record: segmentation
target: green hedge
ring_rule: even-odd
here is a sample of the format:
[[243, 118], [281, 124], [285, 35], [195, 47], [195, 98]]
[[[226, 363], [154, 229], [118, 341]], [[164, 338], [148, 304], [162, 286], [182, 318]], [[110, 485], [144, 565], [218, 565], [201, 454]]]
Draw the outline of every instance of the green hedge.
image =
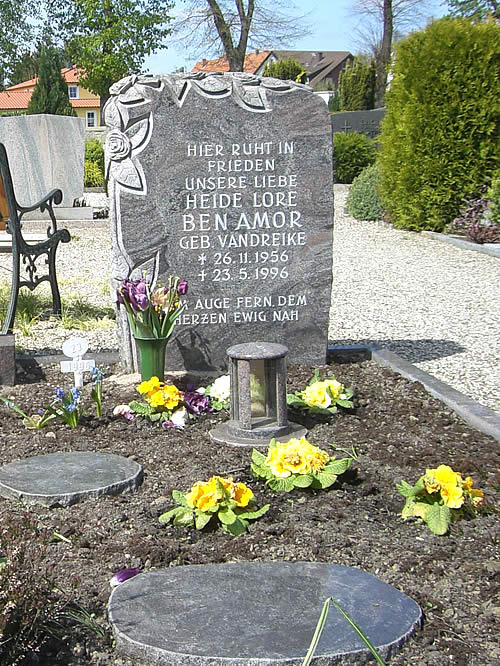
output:
[[428, 26], [425, 31], [415, 33], [397, 46], [391, 88], [386, 97], [387, 110], [380, 137], [381, 193], [384, 206], [395, 226], [403, 229], [440, 231], [457, 216], [464, 199], [479, 195], [482, 187], [490, 184], [492, 175], [499, 166], [500, 146], [499, 128], [500, 114], [500, 86], [498, 76], [500, 61], [500, 26], [493, 23], [474, 24], [464, 20], [442, 19]]
[[365, 168], [354, 180], [347, 199], [346, 206], [347, 212], [352, 216], [359, 220], [379, 220], [382, 218], [383, 208], [378, 192], [380, 185], [380, 172], [378, 164], [374, 164]]
[[375, 162], [376, 150], [373, 140], [364, 135], [354, 132], [345, 133], [339, 132], [334, 134], [333, 140], [334, 152], [334, 182], [339, 183], [348, 184], [352, 183], [354, 178], [359, 175], [364, 168]]
[[103, 174], [98, 164], [94, 162], [86, 160], [84, 164], [84, 187], [103, 187], [105, 182]]
[[104, 173], [105, 167], [104, 148], [102, 143], [97, 138], [93, 138], [87, 140], [85, 144], [85, 161], [96, 163], [99, 167], [103, 175]]

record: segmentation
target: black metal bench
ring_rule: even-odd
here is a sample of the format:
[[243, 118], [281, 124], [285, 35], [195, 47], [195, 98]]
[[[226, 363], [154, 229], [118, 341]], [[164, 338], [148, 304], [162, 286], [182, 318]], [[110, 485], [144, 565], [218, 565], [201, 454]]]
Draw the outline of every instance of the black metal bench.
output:
[[[17, 202], [14, 191], [8, 159], [5, 146], [0, 143], [0, 210], [0, 218], [2, 213], [5, 219], [5, 233], [0, 235], [0, 251], [12, 251], [12, 281], [9, 301], [1, 334], [8, 334], [13, 328], [20, 288], [24, 286], [33, 291], [41, 282], [48, 281], [51, 288], [54, 314], [61, 314], [61, 300], [56, 275], [56, 252], [59, 242], [69, 242], [71, 238], [68, 229], [58, 229], [53, 207], [62, 202], [62, 191], [58, 189], [51, 190], [43, 199], [30, 206], [20, 206]], [[30, 234], [22, 235], [22, 219], [24, 214], [36, 210], [48, 213], [50, 220], [46, 235]], [[46, 274], [39, 274], [40, 267], [36, 261], [45, 255]], [[21, 279], [21, 264], [24, 272]]]

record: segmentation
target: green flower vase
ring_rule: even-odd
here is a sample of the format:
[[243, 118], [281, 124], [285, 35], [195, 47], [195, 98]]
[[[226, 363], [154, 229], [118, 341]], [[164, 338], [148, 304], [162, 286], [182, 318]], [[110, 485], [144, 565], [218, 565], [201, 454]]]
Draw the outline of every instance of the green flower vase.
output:
[[165, 361], [166, 349], [168, 338], [143, 338], [135, 337], [139, 351], [140, 361], [141, 381], [147, 381], [154, 376], [158, 377], [160, 381], [164, 381]]

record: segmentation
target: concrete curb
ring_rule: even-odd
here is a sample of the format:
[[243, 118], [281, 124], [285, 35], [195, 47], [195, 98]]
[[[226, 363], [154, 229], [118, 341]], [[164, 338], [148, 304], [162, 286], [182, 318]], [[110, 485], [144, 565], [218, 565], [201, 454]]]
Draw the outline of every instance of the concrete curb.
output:
[[422, 235], [428, 236], [437, 240], [449, 243], [466, 250], [475, 251], [499, 258], [500, 258], [500, 244], [496, 243], [492, 243], [480, 244], [471, 242], [461, 238], [431, 231], [421, 231]]
[[457, 413], [463, 420], [476, 429], [494, 438], [500, 442], [500, 414], [480, 404], [415, 366], [396, 354], [386, 349], [362, 345], [355, 345], [351, 346], [328, 346], [330, 359], [342, 362], [348, 362], [354, 360], [373, 360], [382, 366], [387, 367], [413, 382], [420, 382], [429, 393], [443, 402]]

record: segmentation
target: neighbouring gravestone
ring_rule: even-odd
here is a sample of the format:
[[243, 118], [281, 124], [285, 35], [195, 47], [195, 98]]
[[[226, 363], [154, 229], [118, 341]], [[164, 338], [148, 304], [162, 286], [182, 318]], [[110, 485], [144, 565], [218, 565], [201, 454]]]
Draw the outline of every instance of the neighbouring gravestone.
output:
[[[333, 193], [331, 123], [327, 107], [308, 87], [290, 82], [240, 73], [207, 75], [191, 74], [129, 77], [112, 86], [104, 114], [109, 130], [105, 147], [113, 233], [112, 274], [115, 288], [128, 274], [138, 278], [143, 270], [158, 271], [160, 283], [166, 284], [169, 273], [188, 280], [187, 307], [176, 324], [175, 339], [167, 347], [167, 368], [217, 372], [226, 368], [226, 347], [258, 339], [288, 346], [290, 362], [325, 363], [332, 274]], [[130, 367], [138, 367], [133, 344], [123, 308], [118, 317], [122, 357]]]
[[0, 142], [6, 146], [16, 198], [21, 206], [30, 206], [44, 197], [52, 189], [61, 189], [63, 193], [62, 205], [55, 206], [56, 218], [61, 219], [60, 209], [72, 208], [74, 199], [83, 197], [85, 135], [84, 120], [79, 118], [41, 114], [24, 116], [4, 117], [0, 118]]
[[343, 132], [341, 133], [357, 132], [373, 138], [380, 134], [380, 125], [385, 115], [385, 108], [378, 108], [378, 109], [358, 111], [350, 111], [333, 113], [331, 117], [332, 123], [332, 128], [334, 133]]

